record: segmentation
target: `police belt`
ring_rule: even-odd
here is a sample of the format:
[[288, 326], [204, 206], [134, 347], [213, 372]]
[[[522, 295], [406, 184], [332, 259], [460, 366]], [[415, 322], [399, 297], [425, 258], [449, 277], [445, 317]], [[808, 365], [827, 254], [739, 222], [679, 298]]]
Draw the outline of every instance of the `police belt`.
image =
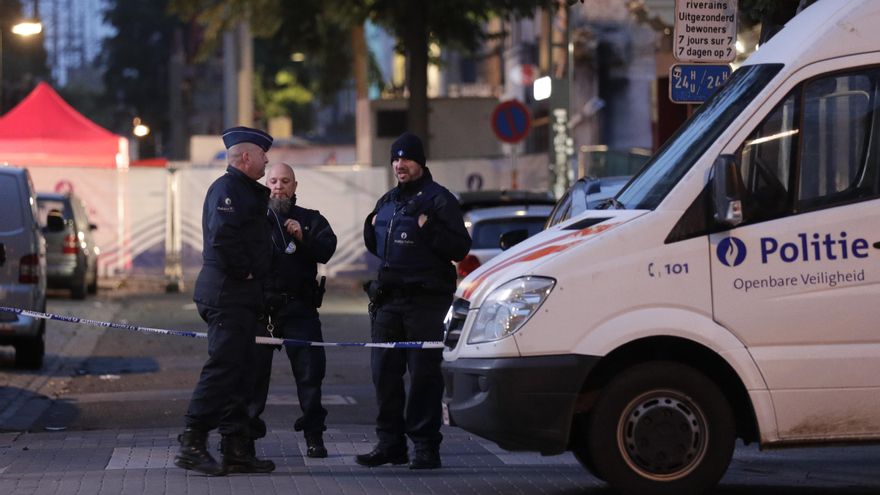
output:
[[446, 292], [426, 287], [423, 284], [417, 283], [411, 284], [382, 284], [381, 288], [382, 296], [388, 298], [406, 298], [411, 296], [434, 295], [447, 295]]
[[298, 302], [311, 302], [314, 296], [312, 292], [301, 291], [303, 292], [289, 292], [275, 293], [284, 303]]
[[301, 289], [287, 289], [276, 292], [272, 291], [273, 294], [281, 299], [284, 303], [288, 303], [296, 301], [305, 302], [312, 302], [315, 297], [315, 290], [310, 288], [305, 287]]

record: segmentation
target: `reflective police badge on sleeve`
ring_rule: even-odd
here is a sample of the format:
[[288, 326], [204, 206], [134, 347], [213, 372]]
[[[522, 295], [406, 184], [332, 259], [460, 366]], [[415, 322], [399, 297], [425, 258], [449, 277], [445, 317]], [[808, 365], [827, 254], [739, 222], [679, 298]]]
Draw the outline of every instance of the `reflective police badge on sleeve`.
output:
[[232, 205], [232, 201], [230, 197], [226, 197], [221, 204], [217, 206], [217, 210], [221, 212], [228, 213], [232, 213], [236, 210]]

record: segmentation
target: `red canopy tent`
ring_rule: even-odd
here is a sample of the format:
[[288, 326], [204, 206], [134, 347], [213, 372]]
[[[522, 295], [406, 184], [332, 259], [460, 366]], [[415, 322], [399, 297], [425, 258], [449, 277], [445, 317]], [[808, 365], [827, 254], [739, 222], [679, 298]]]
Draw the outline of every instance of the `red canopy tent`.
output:
[[48, 83], [41, 82], [27, 97], [0, 119], [0, 161], [26, 167], [37, 166], [86, 167], [105, 168], [127, 168], [129, 163], [127, 139], [106, 130], [85, 117], [64, 101]]

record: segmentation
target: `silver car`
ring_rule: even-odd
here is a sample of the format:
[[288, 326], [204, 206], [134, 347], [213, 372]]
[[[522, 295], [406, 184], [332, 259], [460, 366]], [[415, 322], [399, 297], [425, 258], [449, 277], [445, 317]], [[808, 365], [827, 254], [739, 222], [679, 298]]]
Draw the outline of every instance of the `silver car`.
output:
[[516, 205], [487, 208], [479, 208], [468, 211], [464, 216], [465, 225], [471, 235], [472, 241], [471, 249], [468, 255], [456, 265], [459, 279], [463, 278], [506, 248], [542, 230], [553, 206], [543, 205]]
[[46, 251], [49, 288], [70, 289], [72, 299], [84, 299], [88, 293], [93, 294], [97, 292], [98, 274], [97, 258], [99, 253], [94, 237], [93, 232], [97, 227], [89, 222], [85, 206], [77, 196], [70, 194], [38, 193], [37, 200], [40, 221], [43, 227], [43, 233], [46, 239]]
[[[44, 312], [46, 308], [46, 272], [45, 243], [38, 224], [32, 181], [27, 170], [0, 164], [0, 237], [0, 306], [25, 310]], [[38, 369], [42, 367], [45, 350], [44, 337], [46, 320], [9, 312], [0, 311], [0, 345], [13, 345], [16, 350], [15, 355], [16, 365], [25, 368]]]

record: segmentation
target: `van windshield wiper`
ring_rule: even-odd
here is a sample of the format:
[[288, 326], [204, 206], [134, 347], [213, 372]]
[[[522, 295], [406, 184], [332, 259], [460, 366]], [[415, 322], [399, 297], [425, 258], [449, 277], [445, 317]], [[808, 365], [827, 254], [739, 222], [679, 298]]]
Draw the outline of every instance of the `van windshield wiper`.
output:
[[602, 210], [607, 209], [626, 209], [625, 205], [619, 201], [612, 197], [607, 199], [603, 201], [598, 205], [597, 205], [596, 209]]

